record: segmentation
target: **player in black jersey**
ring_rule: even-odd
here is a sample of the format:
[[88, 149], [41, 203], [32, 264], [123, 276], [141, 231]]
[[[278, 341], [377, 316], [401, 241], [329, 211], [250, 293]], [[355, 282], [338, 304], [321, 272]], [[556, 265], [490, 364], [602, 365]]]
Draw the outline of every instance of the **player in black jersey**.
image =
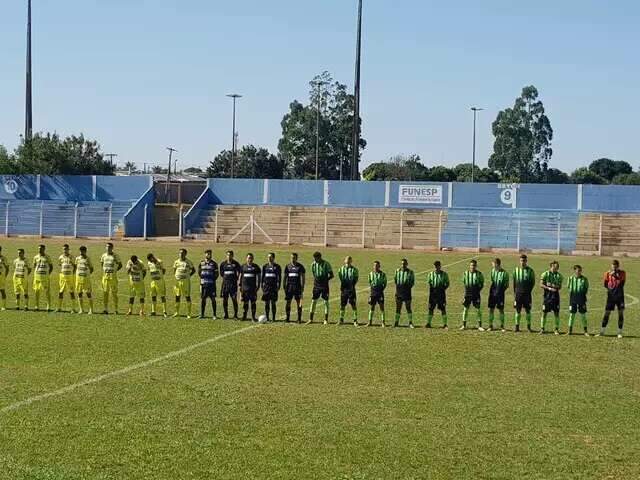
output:
[[298, 262], [298, 253], [291, 253], [291, 262], [285, 266], [284, 272], [283, 283], [285, 293], [286, 307], [286, 321], [290, 323], [291, 307], [291, 301], [295, 298], [297, 306], [297, 320], [300, 324], [302, 320], [302, 301], [305, 283], [305, 275], [306, 271], [304, 266]]
[[278, 299], [278, 293], [280, 289], [282, 278], [282, 271], [281, 266], [275, 263], [275, 253], [268, 253], [268, 262], [263, 266], [262, 271], [261, 283], [263, 292], [262, 299], [265, 304], [265, 314], [268, 320], [272, 314], [272, 321], [276, 322], [276, 306]]
[[226, 260], [220, 263], [219, 268], [220, 276], [222, 279], [221, 294], [223, 301], [224, 319], [229, 319], [228, 306], [228, 301], [230, 297], [233, 304], [234, 318], [238, 320], [238, 301], [237, 299], [238, 285], [241, 269], [241, 265], [234, 258], [234, 252], [230, 250], [226, 252]]
[[261, 275], [261, 270], [259, 266], [254, 263], [254, 255], [250, 252], [246, 258], [246, 263], [242, 266], [238, 285], [239, 285], [241, 292], [241, 296], [243, 304], [243, 315], [242, 320], [246, 322], [250, 303], [251, 307], [252, 320], [255, 322], [257, 321], [256, 315], [257, 307], [257, 293], [260, 287]]

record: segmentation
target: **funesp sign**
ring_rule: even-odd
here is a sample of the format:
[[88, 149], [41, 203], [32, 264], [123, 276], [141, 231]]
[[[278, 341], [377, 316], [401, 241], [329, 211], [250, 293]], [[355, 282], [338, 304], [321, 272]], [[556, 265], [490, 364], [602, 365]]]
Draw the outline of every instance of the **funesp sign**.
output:
[[425, 204], [442, 204], [442, 186], [438, 185], [400, 185], [399, 190], [399, 196], [398, 203]]

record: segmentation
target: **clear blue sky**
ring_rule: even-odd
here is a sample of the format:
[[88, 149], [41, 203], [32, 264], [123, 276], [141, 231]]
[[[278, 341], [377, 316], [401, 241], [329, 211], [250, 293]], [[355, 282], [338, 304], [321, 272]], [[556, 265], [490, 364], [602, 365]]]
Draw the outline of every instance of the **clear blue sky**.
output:
[[[231, 144], [231, 104], [224, 94], [236, 91], [245, 95], [238, 107], [239, 141], [275, 148], [280, 135], [280, 121], [292, 99], [306, 99], [309, 79], [325, 69], [352, 89], [355, 34], [356, 0], [63, 0], [34, 0], [34, 130], [68, 134], [81, 132], [100, 141], [104, 150], [119, 153], [119, 162], [164, 164], [168, 144], [178, 149], [179, 167], [207, 164], [214, 155]], [[370, 143], [364, 155], [365, 164], [399, 154], [419, 153], [427, 165], [442, 163], [450, 165], [471, 160], [472, 104], [484, 107], [478, 126], [479, 163], [485, 165], [492, 147], [491, 123], [499, 110], [511, 105], [523, 86], [532, 83], [539, 89], [555, 131], [553, 165], [568, 171], [601, 156], [630, 161], [636, 169], [640, 163], [638, 144], [640, 97], [640, 28], [640, 2], [629, 0], [540, 0], [533, 2], [494, 0], [444, 2], [432, 0], [365, 0], [363, 59], [363, 134]], [[23, 128], [24, 63], [26, 0], [6, 0], [0, 6], [0, 37], [2, 65], [0, 79], [0, 142], [13, 149]]]

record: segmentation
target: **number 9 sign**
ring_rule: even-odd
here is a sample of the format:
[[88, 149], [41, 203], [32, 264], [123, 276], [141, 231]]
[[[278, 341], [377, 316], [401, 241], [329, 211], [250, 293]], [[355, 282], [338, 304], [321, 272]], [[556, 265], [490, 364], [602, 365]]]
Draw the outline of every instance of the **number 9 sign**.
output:
[[501, 200], [503, 204], [509, 205], [515, 208], [516, 193], [516, 189], [514, 188], [506, 188], [502, 190], [501, 195]]

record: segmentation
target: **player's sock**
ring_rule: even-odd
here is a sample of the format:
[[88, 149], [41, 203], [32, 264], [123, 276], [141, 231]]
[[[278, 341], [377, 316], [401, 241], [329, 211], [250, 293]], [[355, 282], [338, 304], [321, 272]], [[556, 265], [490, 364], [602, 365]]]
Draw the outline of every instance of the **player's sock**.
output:
[[213, 318], [217, 318], [217, 303], [215, 299], [216, 298], [212, 299], [212, 300]]
[[443, 314], [442, 317], [443, 322], [443, 326], [446, 327], [448, 326], [448, 316], [445, 314]]
[[117, 293], [114, 293], [113, 297], [115, 313], [116, 313], [117, 315], [119, 306], [118, 297]]
[[357, 308], [353, 308], [353, 321], [356, 322], [357, 322], [358, 318]]
[[408, 313], [408, 318], [410, 326], [411, 325], [413, 324], [413, 315], [412, 313]]
[[[427, 318], [427, 326], [431, 326], [432, 324], [433, 317], [433, 313], [428, 313]], [[443, 318], [444, 320], [444, 315]], [[445, 323], [446, 325], [446, 322]]]
[[370, 309], [368, 313], [368, 323], [371, 324], [372, 324], [373, 320], [373, 315], [374, 313], [372, 309]]
[[79, 309], [79, 310], [82, 314], [84, 306], [83, 305], [83, 298], [79, 293], [77, 300], [78, 305]]
[[21, 305], [21, 300], [20, 296], [16, 296], [16, 306], [18, 310], [20, 309]]
[[238, 314], [238, 302], [236, 298], [233, 298], [232, 301], [233, 309], [234, 313], [234, 317], [237, 318]]
[[325, 319], [328, 318], [329, 312], [329, 302], [328, 300], [324, 300], [324, 309]]
[[560, 319], [559, 315], [556, 314], [554, 318], [555, 322], [555, 329], [556, 331], [559, 330], [560, 326]]
[[396, 326], [400, 324], [399, 323], [401, 315], [400, 313], [396, 313], [395, 316], [395, 324]]
[[255, 320], [256, 320], [257, 305], [256, 302], [251, 301], [251, 307], [252, 319]]
[[286, 322], [290, 322], [291, 308], [291, 301], [287, 300], [285, 306]]
[[500, 324], [502, 329], [504, 329], [505, 325], [505, 315], [504, 311], [501, 311], [500, 314]]
[[229, 298], [225, 297], [223, 299], [223, 304], [224, 318], [228, 318], [228, 299]]
[[92, 297], [88, 297], [89, 303], [89, 308], [90, 312], [92, 312], [94, 307], [93, 306], [93, 299]]
[[571, 331], [573, 327], [576, 315], [575, 313], [570, 313], [568, 323], [569, 330]]
[[57, 306], [58, 310], [62, 310], [62, 307], [63, 299], [59, 297], [58, 300], [58, 304]]
[[272, 300], [271, 305], [272, 318], [274, 322], [276, 321], [277, 311], [277, 304], [274, 300], [273, 302]]
[[583, 328], [585, 332], [588, 330], [588, 326], [587, 317], [585, 313], [581, 313], [580, 316]]
[[341, 323], [344, 321], [346, 308], [345, 307], [341, 307], [340, 310], [340, 315], [339, 319]]
[[302, 306], [298, 306], [300, 307], [297, 307], [297, 318], [298, 322], [301, 322], [302, 320], [302, 314], [303, 310]]
[[521, 314], [516, 312], [515, 315], [515, 323], [516, 327], [518, 327], [520, 326]]
[[495, 316], [494, 312], [490, 311], [488, 315], [488, 319], [489, 327], [491, 327], [492, 328], [494, 324]]
[[622, 335], [623, 328], [624, 324], [624, 315], [623, 311], [618, 311], [618, 335]]
[[544, 331], [546, 326], [546, 321], [547, 315], [546, 313], [542, 313], [541, 320], [541, 330]]
[[463, 310], [462, 318], [463, 326], [466, 326], [467, 322], [468, 314], [468, 308], [464, 307]]
[[312, 317], [315, 313], [316, 306], [317, 304], [317, 300], [313, 300], [311, 301], [310, 310], [310, 314]]
[[205, 317], [206, 303], [206, 297], [202, 297], [204, 298], [201, 298], [200, 312], [200, 317], [203, 318]]
[[477, 315], [478, 323], [479, 327], [482, 327], [483, 316], [482, 311], [481, 309], [477, 309]]
[[270, 316], [270, 302], [266, 301], [268, 302], [265, 302], [265, 316], [266, 316], [268, 320]]
[[386, 316], [385, 310], [382, 310], [381, 315], [381, 320], [383, 325], [385, 324]]
[[532, 316], [531, 312], [527, 312], [526, 314], [527, 326], [530, 330], [532, 323]]

